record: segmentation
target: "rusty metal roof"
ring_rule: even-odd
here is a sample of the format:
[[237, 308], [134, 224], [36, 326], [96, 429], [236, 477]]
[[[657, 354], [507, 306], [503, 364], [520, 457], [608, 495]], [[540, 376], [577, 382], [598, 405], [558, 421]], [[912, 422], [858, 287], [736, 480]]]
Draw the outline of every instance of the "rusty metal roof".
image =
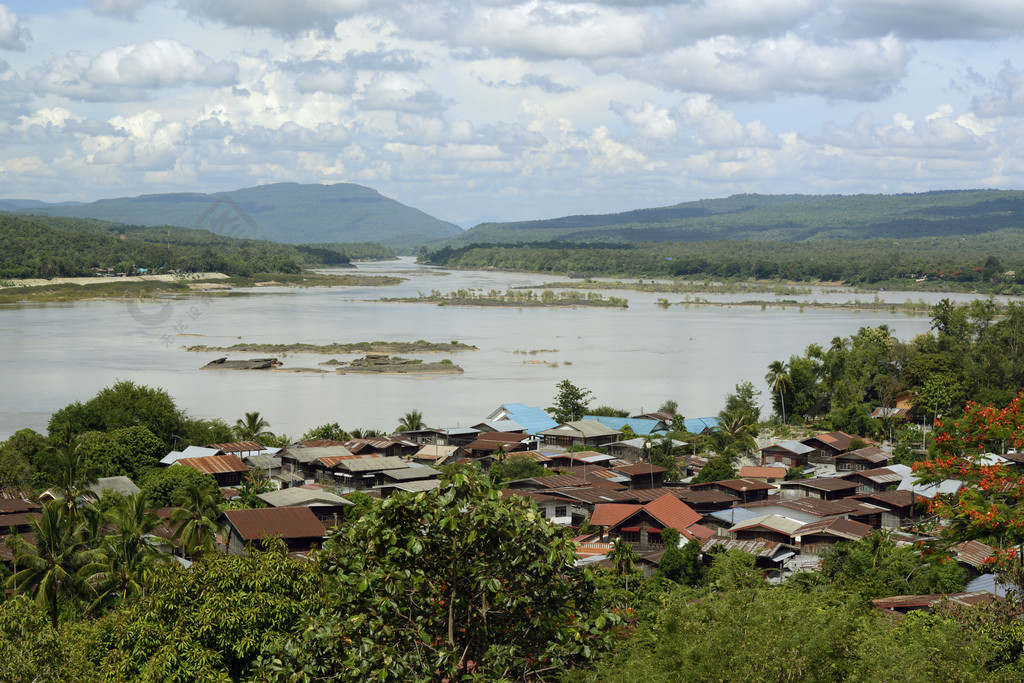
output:
[[839, 537], [850, 540], [859, 540], [872, 532], [872, 526], [858, 522], [844, 519], [830, 519], [808, 524], [798, 529], [795, 534], [803, 536], [813, 534], [825, 534]]
[[650, 475], [667, 472], [667, 468], [649, 464], [632, 464], [634, 465], [615, 467], [615, 471], [625, 474], [631, 477], [635, 476], [648, 474]]
[[784, 478], [788, 468], [782, 467], [758, 466], [742, 466], [739, 471], [740, 478], [775, 478], [780, 479]]
[[239, 472], [247, 472], [251, 469], [235, 455], [218, 455], [214, 456], [190, 458], [178, 460], [174, 465], [181, 465], [191, 467], [207, 474], [219, 474]]
[[977, 569], [980, 569], [988, 558], [992, 556], [993, 551], [993, 547], [975, 540], [961, 543], [953, 547], [957, 560], [968, 564]]
[[570, 487], [575, 487], [592, 486], [592, 483], [581, 477], [570, 474], [564, 474], [529, 478], [518, 481], [525, 482], [533, 482], [540, 488], [550, 489]]
[[223, 516], [244, 541], [253, 541], [268, 537], [279, 536], [285, 539], [308, 538], [322, 538], [326, 533], [326, 529], [310, 508], [304, 507], [271, 508], [224, 511]]
[[593, 504], [616, 502], [631, 502], [637, 500], [632, 491], [618, 491], [602, 487], [587, 486], [585, 487], [563, 488], [547, 491], [553, 495], [561, 495], [584, 503]]
[[847, 490], [856, 489], [859, 484], [841, 478], [833, 477], [818, 477], [812, 478], [783, 482], [781, 486], [790, 488], [795, 487], [804, 487], [816, 490], [833, 492]]
[[868, 446], [863, 448], [845, 453], [836, 456], [835, 460], [843, 459], [846, 460], [863, 460], [875, 464], [887, 462], [893, 458], [892, 454], [877, 447], [873, 446]]
[[728, 480], [689, 485], [691, 489], [696, 490], [711, 488], [718, 486], [741, 492], [747, 491], [770, 490], [775, 490], [773, 486], [764, 482], [751, 479], [732, 479]]
[[703, 541], [701, 548], [702, 552], [707, 553], [715, 546], [720, 546], [726, 550], [736, 549], [760, 557], [771, 557], [781, 549], [790, 547], [777, 542], [713, 538]]
[[871, 469], [855, 471], [841, 476], [840, 478], [848, 479], [856, 476], [860, 476], [878, 484], [900, 483], [905, 477], [898, 472], [883, 467]]
[[9, 499], [5, 500], [0, 500], [0, 514], [41, 510], [41, 506], [38, 502], [22, 499]]

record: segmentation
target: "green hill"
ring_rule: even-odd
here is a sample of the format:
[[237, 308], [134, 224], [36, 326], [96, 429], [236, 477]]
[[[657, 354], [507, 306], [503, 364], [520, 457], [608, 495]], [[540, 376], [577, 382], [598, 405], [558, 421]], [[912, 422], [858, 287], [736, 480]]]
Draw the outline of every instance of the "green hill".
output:
[[462, 234], [460, 228], [383, 196], [373, 189], [353, 184], [318, 185], [314, 184], [278, 183], [213, 194], [191, 193], [156, 194], [128, 198], [106, 199], [79, 205], [16, 206], [22, 211], [35, 214], [96, 219], [141, 226], [173, 225], [202, 229], [231, 237], [297, 244], [375, 242], [397, 249], [411, 249], [426, 243]]
[[736, 195], [728, 198], [694, 201], [661, 208], [642, 209], [616, 214], [571, 216], [547, 220], [481, 224], [450, 240], [448, 244], [548, 242], [552, 241], [629, 243], [734, 240], [796, 241], [826, 239], [898, 239], [958, 235], [973, 235], [1010, 228], [1024, 228], [1024, 191], [965, 190], [893, 195]]

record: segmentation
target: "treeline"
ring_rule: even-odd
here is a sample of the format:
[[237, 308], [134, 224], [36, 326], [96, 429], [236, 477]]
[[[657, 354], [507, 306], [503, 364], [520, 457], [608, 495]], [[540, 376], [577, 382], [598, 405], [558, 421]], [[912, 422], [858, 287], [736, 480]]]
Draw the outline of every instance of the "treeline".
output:
[[514, 270], [574, 275], [675, 278], [753, 279], [842, 282], [853, 285], [891, 286], [907, 289], [937, 286], [966, 287], [999, 293], [1024, 293], [1024, 243], [1019, 232], [1007, 230], [982, 237], [930, 238], [915, 240], [842, 240], [791, 242], [736, 241], [623, 244], [546, 242], [542, 243], [449, 245], [433, 251], [420, 250], [419, 262], [454, 268]]
[[615, 214], [570, 216], [546, 220], [481, 224], [455, 239], [456, 243], [477, 242], [511, 242], [557, 240], [573, 241], [658, 242], [729, 240], [799, 241], [813, 239], [862, 239], [891, 238], [906, 239], [933, 236], [959, 236], [978, 235], [1009, 228], [1019, 228], [1024, 222], [1024, 191], [969, 190], [890, 195], [822, 196], [806, 195], [736, 195], [728, 198], [694, 201], [667, 207], [637, 210]]
[[95, 268], [128, 275], [145, 268], [148, 273], [183, 272], [221, 272], [229, 275], [244, 276], [259, 273], [299, 273], [304, 266], [347, 266], [352, 259], [390, 258], [394, 256], [390, 250], [374, 244], [289, 245], [221, 236], [207, 231], [168, 226], [159, 228], [123, 225], [85, 219], [0, 214], [0, 278], [33, 278], [76, 277], [92, 275]]

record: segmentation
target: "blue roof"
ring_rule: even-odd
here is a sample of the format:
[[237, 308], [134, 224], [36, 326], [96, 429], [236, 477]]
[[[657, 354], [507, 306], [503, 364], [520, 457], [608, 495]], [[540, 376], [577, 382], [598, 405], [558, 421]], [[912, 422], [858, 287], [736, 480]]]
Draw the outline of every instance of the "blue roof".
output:
[[509, 414], [506, 418], [522, 426], [528, 434], [536, 435], [541, 431], [557, 427], [558, 423], [554, 420], [542, 409], [538, 407], [529, 407], [521, 403], [513, 403], [500, 406]]
[[629, 418], [598, 416], [587, 415], [582, 418], [584, 420], [591, 420], [599, 422], [603, 425], [616, 430], [621, 431], [623, 427], [628, 425], [634, 433], [641, 436], [667, 432], [666, 425], [662, 421], [650, 419], [638, 418]]
[[701, 418], [696, 418], [684, 419], [685, 430], [690, 433], [699, 434], [706, 430], [712, 430], [718, 426], [721, 421], [719, 417], [705, 417]]

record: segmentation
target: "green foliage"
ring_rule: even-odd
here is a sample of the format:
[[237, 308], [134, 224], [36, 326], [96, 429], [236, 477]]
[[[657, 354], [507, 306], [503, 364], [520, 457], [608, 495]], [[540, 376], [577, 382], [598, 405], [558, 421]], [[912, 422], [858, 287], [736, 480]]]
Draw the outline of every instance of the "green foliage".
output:
[[86, 626], [66, 626], [61, 632], [54, 629], [49, 622], [46, 611], [25, 596], [16, 596], [8, 600], [0, 600], [0, 683], [63, 683], [67, 681], [86, 683], [96, 680], [86, 652], [87, 639]]
[[718, 414], [723, 421], [727, 421], [731, 418], [742, 417], [745, 423], [755, 425], [760, 422], [760, 410], [759, 398], [761, 394], [749, 380], [736, 384], [734, 391], [726, 395], [724, 409]]
[[320, 576], [315, 563], [288, 557], [283, 543], [273, 541], [265, 551], [251, 548], [245, 556], [206, 554], [187, 571], [174, 564], [159, 569], [158, 581], [160, 589], [101, 619], [95, 627], [94, 657], [103, 681], [211, 681], [251, 680], [259, 657], [266, 657], [281, 639], [300, 630], [301, 620], [321, 604]]
[[427, 428], [427, 426], [423, 419], [423, 415], [421, 411], [413, 410], [406, 413], [400, 420], [396, 432], [416, 431]]
[[521, 455], [517, 455], [513, 453], [505, 458], [494, 462], [488, 470], [488, 476], [495, 486], [500, 486], [504, 483], [521, 479], [546, 476], [552, 474], [536, 461]]
[[246, 412], [243, 418], [239, 418], [236, 422], [234, 430], [237, 438], [242, 441], [252, 441], [261, 442], [261, 440], [273, 439], [274, 435], [269, 429], [271, 424], [259, 414], [258, 410], [253, 412]]
[[573, 546], [557, 527], [541, 520], [531, 504], [516, 496], [502, 502], [500, 492], [459, 473], [443, 489], [414, 495], [396, 493], [329, 542], [319, 558], [332, 576], [329, 601], [262, 671], [269, 680], [455, 680], [466, 674], [470, 660], [476, 680], [526, 679], [541, 671], [563, 668], [589, 659], [608, 644], [617, 616], [602, 609], [585, 575], [573, 570]]
[[557, 386], [557, 391], [554, 401], [554, 405], [547, 409], [556, 422], [561, 423], [580, 420], [587, 413], [587, 406], [592, 399], [592, 391], [575, 386], [570, 380], [566, 379], [559, 382]]
[[[691, 539], [680, 549], [679, 544], [679, 533], [673, 529], [665, 529], [661, 535], [665, 550], [660, 562], [658, 574], [671, 582], [693, 587], [698, 585], [702, 581], [703, 573], [700, 561], [701, 551], [701, 545], [697, 540]], [[674, 532], [666, 537], [666, 531]]]
[[[657, 412], [666, 412], [675, 415], [677, 411], [678, 407], [678, 402], [672, 399], [668, 399], [659, 407]], [[623, 416], [624, 417], [628, 417], [628, 414]]]
[[159, 465], [159, 461], [166, 453], [164, 443], [159, 439], [144, 425], [117, 429], [107, 433], [95, 431], [82, 434], [79, 438], [79, 445], [86, 457], [88, 464], [97, 471], [98, 475], [104, 477], [124, 475], [137, 482], [144, 472]]
[[30, 488], [33, 473], [40, 461], [47, 446], [46, 438], [31, 429], [21, 429], [0, 444], [0, 490], [22, 491]]
[[340, 441], [346, 441], [352, 438], [350, 434], [342, 428], [338, 422], [334, 422], [312, 428], [302, 435], [299, 441], [305, 441], [318, 439], [322, 439]]
[[189, 490], [196, 487], [211, 495], [218, 494], [219, 488], [215, 479], [210, 475], [190, 467], [179, 465], [174, 465], [169, 467], [154, 469], [148, 472], [139, 485], [141, 490], [148, 498], [154, 507], [169, 507], [175, 505], [185, 494]]
[[371, 513], [380, 500], [368, 495], [361, 491], [354, 491], [343, 496], [355, 505], [345, 508], [345, 519], [349, 521], [356, 521], [365, 515]]
[[587, 408], [587, 415], [613, 417], [627, 418], [631, 415], [629, 410], [615, 408], [605, 405], [604, 405], [593, 408]]
[[226, 533], [218, 520], [224, 508], [219, 490], [213, 493], [200, 483], [196, 482], [184, 490], [174, 502], [177, 507], [171, 512], [170, 523], [177, 525], [172, 539], [177, 542], [183, 554], [192, 557], [208, 554], [215, 549], [217, 536]]
[[184, 416], [166, 391], [135, 384], [130, 381], [120, 381], [112, 386], [100, 390], [95, 397], [84, 403], [75, 402], [59, 410], [51, 416], [48, 427], [50, 435], [66, 434], [77, 435], [91, 431], [107, 432], [129, 427], [141, 426], [149, 429], [163, 444], [167, 451], [172, 450], [176, 435], [180, 436], [184, 421]]
[[730, 458], [723, 456], [715, 456], [710, 458], [693, 479], [691, 483], [696, 484], [734, 479], [737, 475], [736, 469], [732, 463]]
[[259, 469], [253, 469], [244, 477], [239, 489], [239, 494], [237, 499], [243, 508], [252, 509], [266, 508], [266, 503], [259, 496], [259, 494], [266, 493], [277, 489], [269, 479], [264, 471]]
[[962, 591], [966, 578], [963, 568], [946, 554], [933, 554], [923, 558], [921, 549], [907, 546], [897, 546], [888, 533], [877, 531], [860, 540], [840, 542], [822, 552], [821, 572], [823, 577], [838, 589], [859, 594], [868, 599], [910, 594], [948, 593]]

